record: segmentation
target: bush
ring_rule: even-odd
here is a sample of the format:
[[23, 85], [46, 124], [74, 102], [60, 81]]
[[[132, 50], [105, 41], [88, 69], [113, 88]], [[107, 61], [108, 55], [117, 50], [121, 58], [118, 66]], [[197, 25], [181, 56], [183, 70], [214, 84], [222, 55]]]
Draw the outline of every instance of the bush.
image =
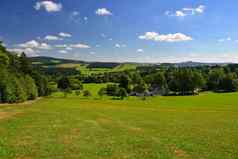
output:
[[72, 94], [72, 90], [70, 88], [66, 88], [68, 89], [63, 90], [64, 94], [64, 98], [65, 98], [69, 95], [67, 94]]
[[98, 95], [101, 97], [102, 97], [106, 94], [107, 94], [106, 88], [102, 88], [98, 91]]
[[88, 97], [92, 96], [91, 92], [87, 90], [85, 90], [84, 92], [83, 90], [83, 95], [84, 97]]
[[127, 90], [124, 88], [120, 88], [118, 92], [117, 96], [121, 98], [122, 101], [125, 97], [129, 96], [128, 95]]
[[25, 82], [24, 83], [25, 88], [27, 96], [27, 99], [31, 100], [35, 99], [38, 95], [37, 85], [36, 87], [34, 80], [28, 75], [26, 75], [24, 79]]
[[58, 88], [62, 90], [66, 90], [66, 89], [70, 88], [70, 82], [68, 78], [66, 77], [62, 77], [58, 82]]
[[106, 94], [109, 96], [117, 96], [117, 94], [119, 90], [119, 86], [115, 84], [108, 84], [106, 88]]
[[78, 96], [82, 93], [81, 92], [80, 90], [76, 90], [75, 92], [76, 96]]

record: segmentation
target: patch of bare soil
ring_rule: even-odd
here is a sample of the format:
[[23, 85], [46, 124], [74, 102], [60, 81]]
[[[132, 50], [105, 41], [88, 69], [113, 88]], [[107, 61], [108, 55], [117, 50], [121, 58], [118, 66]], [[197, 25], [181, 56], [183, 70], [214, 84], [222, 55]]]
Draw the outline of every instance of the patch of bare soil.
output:
[[77, 140], [80, 135], [80, 129], [76, 128], [74, 129], [72, 129], [68, 134], [64, 135], [62, 139], [63, 139], [63, 143], [66, 145], [70, 145], [71, 144], [76, 140]]
[[191, 156], [185, 151], [181, 149], [174, 147], [172, 149], [174, 153], [174, 154], [177, 158], [186, 159], [191, 159]]
[[43, 98], [41, 97], [38, 98], [34, 100], [31, 100], [20, 103], [8, 103], [0, 104], [0, 108], [2, 106], [9, 106], [14, 105], [12, 106], [19, 105], [28, 105], [32, 104], [41, 99]]
[[3, 119], [8, 119], [18, 114], [20, 114], [20, 112], [0, 112], [0, 120]]

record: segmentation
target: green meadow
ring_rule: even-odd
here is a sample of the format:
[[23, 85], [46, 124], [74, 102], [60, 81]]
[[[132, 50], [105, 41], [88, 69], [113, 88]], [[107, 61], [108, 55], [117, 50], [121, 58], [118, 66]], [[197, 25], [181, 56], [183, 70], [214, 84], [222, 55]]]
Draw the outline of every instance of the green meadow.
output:
[[[62, 94], [58, 94], [32, 102], [22, 104], [8, 105], [0, 105], [0, 159], [66, 159], [105, 159], [194, 159], [236, 159], [238, 155], [238, 93], [217, 94], [208, 92], [197, 96], [173, 97], [151, 97], [144, 100], [135, 97], [131, 97], [125, 100], [113, 100], [108, 97], [99, 98], [94, 92], [92, 97], [87, 98], [82, 96], [70, 95], [65, 99]], [[85, 89], [95, 92], [103, 85], [91, 85], [85, 85]]]

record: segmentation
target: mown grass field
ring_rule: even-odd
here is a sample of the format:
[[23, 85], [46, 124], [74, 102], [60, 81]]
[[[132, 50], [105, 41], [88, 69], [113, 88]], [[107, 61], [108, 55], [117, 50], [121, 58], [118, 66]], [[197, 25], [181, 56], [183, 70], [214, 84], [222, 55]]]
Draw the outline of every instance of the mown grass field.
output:
[[[236, 159], [238, 155], [238, 93], [220, 94], [208, 93], [204, 93], [198, 96], [178, 97], [157, 97], [149, 98], [145, 101], [135, 98], [130, 98], [124, 101], [116, 100], [111, 100], [108, 98], [99, 99], [96, 95], [88, 99], [71, 95], [67, 98], [62, 98], [58, 96], [42, 99], [32, 103], [16, 105], [0, 105], [0, 159], [48, 159], [77, 159], [81, 158], [94, 159], [102, 158], [109, 159]], [[97, 90], [100, 86], [86, 85], [86, 89]]]

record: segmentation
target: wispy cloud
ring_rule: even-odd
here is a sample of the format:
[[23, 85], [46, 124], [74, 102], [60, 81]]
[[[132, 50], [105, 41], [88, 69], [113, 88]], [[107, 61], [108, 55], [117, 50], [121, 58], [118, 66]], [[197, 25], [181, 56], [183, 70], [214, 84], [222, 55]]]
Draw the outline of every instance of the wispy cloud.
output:
[[128, 46], [125, 44], [117, 44], [119, 43], [115, 44], [115, 48], [124, 48]]
[[227, 38], [218, 39], [218, 42], [223, 43], [221, 42], [232, 41], [232, 38], [231, 37], [227, 37]]
[[68, 45], [72, 48], [78, 48], [85, 49], [92, 48], [90, 46], [86, 44], [78, 43], [79, 44], [74, 44]]
[[69, 33], [66, 33], [62, 32], [58, 34], [60, 35], [59, 36], [67, 38], [69, 38], [73, 36]]
[[67, 54], [68, 52], [65, 50], [60, 50], [59, 53], [63, 54]]
[[63, 40], [63, 39], [57, 36], [52, 35], [48, 35], [43, 39], [51, 41]]
[[199, 6], [195, 8], [190, 7], [179, 9], [181, 10], [171, 11], [167, 11], [166, 10], [165, 15], [170, 16], [183, 17], [191, 15], [196, 15], [204, 13], [204, 12], [206, 8], [207, 7], [203, 5], [199, 5]]
[[139, 53], [143, 53], [145, 51], [142, 49], [137, 49], [138, 54]]

